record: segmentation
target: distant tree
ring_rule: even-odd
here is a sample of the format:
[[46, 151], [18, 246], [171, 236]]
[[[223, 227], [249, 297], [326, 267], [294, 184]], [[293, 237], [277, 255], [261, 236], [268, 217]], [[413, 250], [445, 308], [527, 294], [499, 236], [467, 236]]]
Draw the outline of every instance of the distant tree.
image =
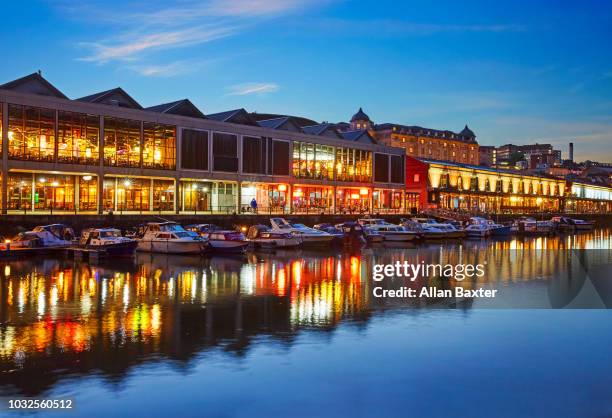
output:
[[517, 162], [522, 161], [525, 159], [523, 153], [517, 151], [510, 154], [509, 159], [510, 166], [511, 165], [515, 165]]

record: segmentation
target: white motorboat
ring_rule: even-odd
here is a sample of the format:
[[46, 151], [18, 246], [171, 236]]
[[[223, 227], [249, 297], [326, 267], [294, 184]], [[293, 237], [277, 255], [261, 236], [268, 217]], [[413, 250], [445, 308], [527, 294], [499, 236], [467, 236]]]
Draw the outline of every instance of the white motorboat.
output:
[[276, 248], [290, 248], [298, 246], [301, 244], [301, 238], [290, 232], [273, 231], [270, 227], [263, 225], [253, 225], [248, 229], [247, 238], [257, 248], [265, 248], [269, 249]]
[[507, 236], [511, 234], [511, 225], [505, 225], [496, 223], [491, 220], [479, 217], [470, 217], [470, 223], [475, 224], [481, 224], [487, 226], [490, 232], [490, 236]]
[[464, 238], [467, 234], [465, 229], [461, 229], [450, 223], [433, 223], [435, 224], [430, 224], [426, 227], [435, 228], [445, 233], [445, 237], [453, 239]]
[[46, 249], [67, 247], [73, 244], [75, 236], [74, 231], [68, 226], [61, 224], [50, 224], [52, 225], [38, 226], [31, 231], [23, 232], [14, 237], [10, 242], [10, 249], [31, 248], [35, 248]]
[[134, 239], [121, 236], [121, 232], [117, 229], [113, 228], [90, 228], [83, 231], [78, 245], [85, 248], [105, 251], [108, 256], [132, 256], [138, 245], [138, 241]]
[[200, 254], [204, 252], [208, 249], [208, 242], [195, 233], [187, 231], [177, 223], [171, 222], [162, 222], [160, 223], [150, 223], [146, 225], [143, 236], [138, 243], [138, 250], [148, 252], [171, 254]]
[[479, 223], [475, 223], [467, 226], [465, 230], [468, 237], [484, 238], [490, 235], [490, 231], [489, 227], [485, 224]]
[[217, 226], [212, 224], [197, 224], [188, 226], [185, 228], [189, 231], [195, 232], [208, 242], [209, 245], [212, 250], [222, 252], [244, 252], [250, 243], [242, 232], [231, 230], [224, 230]]
[[416, 239], [420, 236], [416, 232], [408, 230], [401, 226], [390, 223], [382, 219], [372, 218], [363, 218], [358, 220], [359, 224], [376, 232], [383, 236], [384, 241], [403, 242], [408, 242]]
[[401, 222], [404, 228], [417, 234], [421, 237], [425, 239], [444, 239], [449, 237], [447, 231], [432, 225], [429, 219], [421, 218], [414, 218], [409, 220], [405, 219]]
[[287, 233], [291, 233], [298, 237], [301, 241], [302, 245], [307, 246], [328, 246], [332, 243], [334, 236], [326, 232], [317, 230], [298, 223], [293, 224], [283, 218], [271, 218], [270, 221], [272, 231]]

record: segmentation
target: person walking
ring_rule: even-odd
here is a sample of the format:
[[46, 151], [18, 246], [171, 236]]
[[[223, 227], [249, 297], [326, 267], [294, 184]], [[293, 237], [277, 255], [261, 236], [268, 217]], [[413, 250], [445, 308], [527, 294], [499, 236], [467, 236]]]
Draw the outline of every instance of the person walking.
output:
[[250, 203], [251, 208], [254, 213], [257, 213], [257, 202], [255, 198], [253, 198]]

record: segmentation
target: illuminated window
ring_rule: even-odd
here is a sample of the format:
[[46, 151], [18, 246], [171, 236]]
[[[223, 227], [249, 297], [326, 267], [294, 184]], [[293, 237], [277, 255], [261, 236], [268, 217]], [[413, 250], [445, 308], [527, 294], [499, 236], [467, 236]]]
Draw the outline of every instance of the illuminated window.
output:
[[58, 119], [58, 162], [78, 164], [97, 164], [98, 158], [100, 129], [98, 116], [69, 112], [59, 112]]
[[55, 110], [9, 104], [9, 125], [8, 129], [9, 149], [9, 157], [14, 159], [44, 161], [53, 161], [55, 153]]
[[140, 122], [138, 121], [107, 117], [104, 117], [104, 164], [108, 166], [131, 167], [140, 167], [141, 163], [140, 126]]
[[413, 182], [415, 183], [419, 183], [420, 181], [420, 175], [418, 174], [414, 174], [413, 178]]
[[143, 123], [143, 130], [144, 135], [143, 140], [143, 151], [142, 158], [144, 167], [162, 169], [174, 169], [176, 166], [176, 130], [175, 126], [150, 123]]

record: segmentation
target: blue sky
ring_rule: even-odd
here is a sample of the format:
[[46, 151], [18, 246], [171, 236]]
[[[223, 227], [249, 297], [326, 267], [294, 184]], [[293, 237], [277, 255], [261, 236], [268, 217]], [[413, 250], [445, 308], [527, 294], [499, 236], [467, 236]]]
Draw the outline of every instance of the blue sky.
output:
[[552, 142], [565, 153], [568, 141], [575, 140], [577, 159], [612, 160], [612, 1], [529, 1], [498, 2], [484, 1], [212, 0], [91, 2], [87, 1], [12, 2], [3, 4], [2, 50], [6, 58], [0, 68], [0, 83], [41, 69], [45, 77], [72, 99], [120, 85], [144, 106], [188, 97], [206, 114], [243, 106], [252, 111], [302, 115], [320, 121], [346, 121], [361, 105], [375, 122], [392, 122], [458, 131], [467, 123], [475, 131], [481, 144]]

